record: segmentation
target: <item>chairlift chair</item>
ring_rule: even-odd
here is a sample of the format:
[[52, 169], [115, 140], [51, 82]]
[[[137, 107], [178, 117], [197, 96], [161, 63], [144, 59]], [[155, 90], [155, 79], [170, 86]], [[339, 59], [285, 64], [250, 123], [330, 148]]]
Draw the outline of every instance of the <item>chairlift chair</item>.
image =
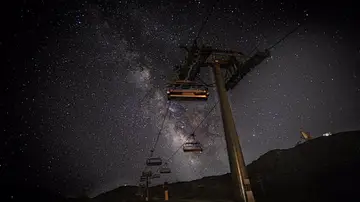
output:
[[152, 175], [152, 171], [143, 171], [142, 173], [142, 177], [148, 177]]
[[197, 100], [207, 100], [209, 96], [209, 92], [207, 87], [203, 85], [195, 83], [196, 82], [183, 80], [179, 80], [172, 83], [168, 86], [169, 88], [167, 91], [168, 100], [190, 100], [188, 101]]
[[201, 146], [200, 142], [196, 141], [197, 142], [188, 142], [184, 144], [183, 149], [184, 152], [201, 152], [203, 151], [202, 144]]
[[146, 162], [147, 166], [158, 166], [162, 165], [162, 159], [160, 158], [148, 158]]
[[140, 182], [145, 182], [146, 181], [146, 177], [145, 176], [141, 176], [140, 178]]
[[152, 179], [160, 178], [160, 174], [155, 174], [151, 176], [151, 180]]
[[202, 146], [200, 142], [195, 140], [195, 134], [191, 134], [190, 137], [191, 135], [191, 139], [190, 141], [185, 143], [183, 146], [183, 151], [186, 152], [202, 152], [203, 150]]
[[166, 162], [165, 164], [162, 168], [161, 167], [159, 172], [162, 174], [166, 174], [171, 173], [171, 170], [168, 166]]

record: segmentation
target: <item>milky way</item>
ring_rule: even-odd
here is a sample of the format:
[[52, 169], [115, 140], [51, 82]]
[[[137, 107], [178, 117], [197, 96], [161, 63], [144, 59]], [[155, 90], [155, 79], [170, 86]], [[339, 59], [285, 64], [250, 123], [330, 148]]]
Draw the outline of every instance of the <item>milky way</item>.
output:
[[[5, 118], [10, 122], [2, 129], [5, 133], [0, 169], [6, 170], [6, 176], [21, 182], [30, 182], [39, 187], [46, 187], [63, 195], [72, 196], [85, 193], [93, 196], [125, 184], [136, 184], [144, 167], [166, 114], [165, 121], [154, 155], [168, 160], [173, 173], [156, 180], [152, 184], [168, 181], [185, 181], [229, 172], [229, 168], [219, 108], [217, 107], [207, 116], [218, 99], [215, 89], [211, 89], [208, 102], [168, 102], [165, 95], [166, 84], [174, 78], [174, 66], [184, 62], [185, 52], [177, 47], [182, 44], [189, 44], [196, 34], [202, 21], [213, 2], [191, 1], [187, 4], [164, 2], [155, 4], [118, 1], [108, 1], [95, 3], [61, 3], [58, 8], [40, 9], [43, 4], [35, 8], [25, 4], [15, 17], [26, 27], [25, 19], [33, 18], [26, 33], [42, 33], [34, 43], [24, 34], [16, 33], [11, 54], [19, 56], [18, 50], [24, 55], [24, 59], [9, 55], [7, 62], [10, 66], [8, 84], [4, 91], [6, 96], [13, 96], [13, 101], [6, 101]], [[359, 40], [354, 38], [360, 33], [355, 27], [349, 12], [340, 13], [337, 21], [329, 22], [327, 13], [319, 14], [318, 8], [280, 2], [268, 3], [261, 1], [239, 3], [220, 1], [205, 27], [201, 37], [201, 43], [206, 43], [218, 48], [239, 50], [249, 55], [255, 47], [263, 51], [301, 23], [300, 28], [271, 51], [271, 57], [246, 76], [229, 94], [237, 129], [246, 161], [249, 163], [271, 149], [292, 147], [300, 140], [299, 129], [303, 128], [317, 138], [324, 133], [360, 129], [359, 104], [360, 100], [359, 67], [360, 63]], [[181, 150], [173, 155], [194, 130], [197, 138], [205, 148], [203, 154], [184, 154]], [[210, 68], [203, 68], [200, 77], [208, 83], [214, 83]], [[21, 51], [21, 41], [34, 44]], [[38, 8], [44, 14], [35, 14]], [[14, 161], [8, 159], [27, 159]]]

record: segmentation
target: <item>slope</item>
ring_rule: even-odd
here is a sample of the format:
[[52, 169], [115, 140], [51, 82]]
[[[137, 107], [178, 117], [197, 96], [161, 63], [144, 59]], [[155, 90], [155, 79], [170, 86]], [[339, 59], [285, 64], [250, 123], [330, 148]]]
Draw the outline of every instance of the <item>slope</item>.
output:
[[[316, 202], [324, 201], [328, 202], [333, 201], [343, 201], [347, 199], [360, 200], [360, 196], [357, 193], [357, 183], [360, 182], [360, 131], [338, 133], [328, 137], [319, 137], [289, 149], [277, 150], [270, 151], [263, 155], [257, 160], [248, 165], [248, 171], [252, 186], [257, 202], [273, 202], [290, 201], [294, 202], [309, 201]], [[229, 174], [219, 176], [215, 176], [207, 177], [189, 182], [184, 182], [174, 183], [169, 185], [170, 199], [192, 199], [213, 201], [228, 200], [232, 198], [231, 180]], [[124, 201], [136, 199], [135, 194], [138, 187], [121, 187], [112, 191], [99, 195], [91, 201]], [[163, 198], [163, 191], [161, 186], [156, 186], [151, 188], [151, 196], [160, 200]]]

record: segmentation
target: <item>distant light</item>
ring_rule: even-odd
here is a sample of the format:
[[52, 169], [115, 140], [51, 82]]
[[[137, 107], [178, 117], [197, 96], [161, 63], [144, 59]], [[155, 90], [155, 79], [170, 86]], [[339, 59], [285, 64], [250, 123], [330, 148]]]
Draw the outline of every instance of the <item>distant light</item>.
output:
[[326, 132], [328, 133], [323, 134], [323, 136], [331, 136], [333, 134], [330, 132]]

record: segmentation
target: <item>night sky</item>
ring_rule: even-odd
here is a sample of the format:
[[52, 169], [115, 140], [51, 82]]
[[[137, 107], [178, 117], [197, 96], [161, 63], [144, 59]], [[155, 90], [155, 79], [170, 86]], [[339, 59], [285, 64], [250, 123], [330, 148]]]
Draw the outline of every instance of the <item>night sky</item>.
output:
[[[215, 1], [196, 0], [192, 1], [76, 1], [41, 1], [33, 2], [24, 0], [5, 8], [12, 13], [2, 16], [3, 37], [0, 41], [0, 48], [6, 51], [1, 71], [3, 92], [1, 102], [2, 120], [0, 143], [0, 178], [2, 183], [24, 184], [47, 189], [65, 196], [74, 196], [85, 194], [93, 196], [125, 184], [136, 185], [162, 123], [166, 110], [165, 84], [174, 76], [173, 67], [183, 62], [186, 53], [177, 46], [191, 43], [198, 31], [201, 23]], [[271, 149], [293, 147], [300, 139], [300, 127], [317, 137], [327, 132], [338, 132], [360, 129], [360, 22], [354, 1], [329, 2], [307, 1], [301, 3], [282, 1], [233, 1], [219, 0], [200, 38], [202, 43], [218, 48], [238, 50], [248, 54], [256, 47], [260, 50], [267, 48], [300, 24], [297, 30], [271, 51], [271, 56], [243, 79], [229, 94], [238, 132], [247, 164]], [[167, 181], [184, 181], [230, 172], [218, 106], [197, 130], [196, 135], [204, 146], [203, 154], [185, 154], [180, 150], [168, 163], [174, 173], [154, 181], [153, 185]], [[177, 150], [184, 140], [202, 120], [217, 101], [217, 93], [213, 89], [207, 102], [172, 102], [161, 134], [154, 155], [167, 159]], [[201, 77], [210, 82], [212, 78], [210, 68], [201, 71]]]

